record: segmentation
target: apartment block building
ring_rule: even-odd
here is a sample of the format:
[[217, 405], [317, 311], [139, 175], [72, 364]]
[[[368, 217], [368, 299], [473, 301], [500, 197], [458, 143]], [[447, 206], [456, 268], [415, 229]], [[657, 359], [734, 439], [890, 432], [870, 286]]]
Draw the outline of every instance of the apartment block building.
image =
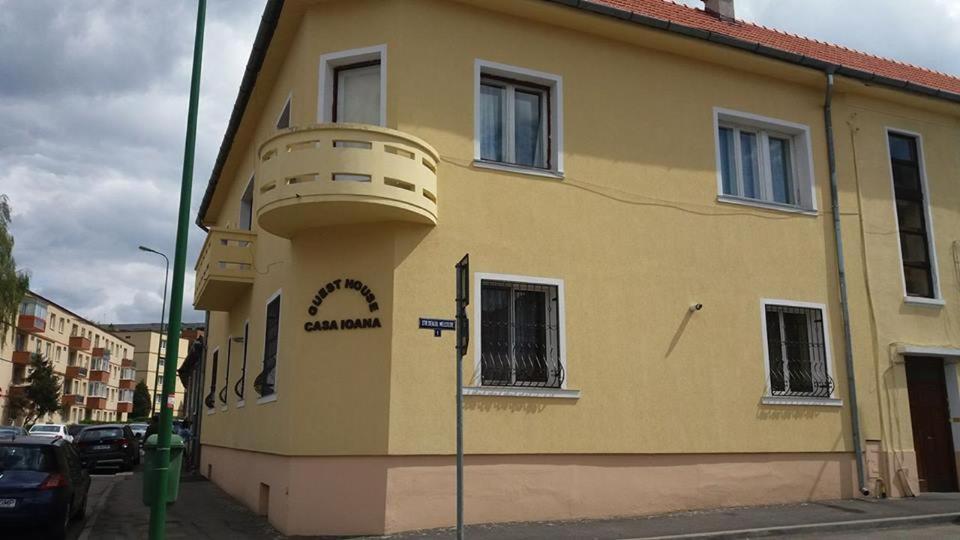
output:
[[[154, 409], [160, 406], [162, 398], [163, 375], [167, 349], [167, 336], [161, 333], [160, 324], [117, 324], [111, 325], [119, 335], [135, 345], [134, 363], [136, 371], [136, 381], [144, 381], [155, 404]], [[178, 378], [175, 389], [175, 415], [182, 411], [185, 391], [182, 381]], [[187, 355], [188, 347], [188, 340], [181, 337], [178, 341], [177, 365], [181, 364]], [[186, 323], [183, 329], [189, 331], [196, 329], [198, 325]]]
[[13, 418], [7, 406], [9, 398], [22, 392], [27, 385], [32, 353], [41, 354], [52, 362], [54, 370], [61, 382], [63, 411], [50, 415], [41, 421], [73, 423], [83, 420], [106, 421], [124, 421], [131, 410], [135, 372], [133, 366], [134, 344], [42, 296], [30, 291], [22, 302], [19, 315], [13, 326], [8, 329], [5, 340], [0, 345], [0, 419], [4, 424], [21, 423], [22, 419]]
[[469, 339], [464, 370], [465, 513], [468, 523], [595, 518], [700, 508], [957, 490], [960, 437], [960, 242], [960, 78], [739, 21], [730, 0], [709, 0], [701, 10], [656, 0], [270, 0], [196, 221], [208, 235], [196, 265], [195, 305], [208, 313], [201, 473], [288, 534], [359, 535], [448, 526], [454, 522], [455, 374], [453, 333], [421, 330], [420, 317], [454, 318], [455, 264], [469, 253]]

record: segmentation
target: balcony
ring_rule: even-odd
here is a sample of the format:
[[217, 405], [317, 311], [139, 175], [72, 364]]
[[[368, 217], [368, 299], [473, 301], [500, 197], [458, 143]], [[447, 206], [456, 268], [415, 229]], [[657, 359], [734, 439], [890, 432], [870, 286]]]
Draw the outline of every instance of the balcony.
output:
[[17, 328], [25, 332], [32, 333], [41, 333], [45, 331], [46, 320], [40, 317], [32, 315], [19, 315]]
[[77, 394], [64, 394], [61, 401], [64, 406], [85, 406], [85, 396]]
[[89, 339], [85, 337], [81, 336], [72, 336], [69, 340], [69, 349], [79, 351], [89, 351], [91, 347], [91, 343]]
[[31, 362], [31, 358], [32, 354], [28, 351], [13, 351], [11, 360], [14, 365], [21, 365], [28, 366]]
[[135, 364], [133, 360], [128, 358], [123, 358], [121, 361], [121, 367], [134, 367]]
[[107, 398], [105, 397], [87, 396], [85, 400], [85, 405], [87, 409], [105, 409], [106, 407]]
[[238, 296], [253, 284], [255, 273], [253, 265], [256, 242], [256, 234], [249, 231], [211, 228], [197, 261], [194, 302], [194, 308], [211, 311], [225, 311], [230, 309]]
[[71, 379], [84, 379], [88, 377], [88, 370], [86, 367], [78, 366], [68, 366], [65, 374], [66, 378]]
[[99, 382], [108, 383], [110, 375], [109, 371], [97, 369], [92, 369], [89, 373], [89, 380], [95, 382]]
[[429, 144], [413, 136], [391, 129], [359, 124], [323, 124], [287, 130], [267, 140], [259, 149], [256, 176], [257, 223], [265, 230], [281, 237], [290, 238], [305, 230], [332, 225], [394, 221], [433, 225], [437, 223], [437, 166], [440, 156]]
[[135, 382], [132, 380], [120, 380], [118, 383], [118, 387], [119, 389], [123, 389], [132, 390], [135, 386]]
[[132, 403], [126, 402], [121, 402], [117, 404], [116, 412], [121, 413], [128, 413], [132, 412]]

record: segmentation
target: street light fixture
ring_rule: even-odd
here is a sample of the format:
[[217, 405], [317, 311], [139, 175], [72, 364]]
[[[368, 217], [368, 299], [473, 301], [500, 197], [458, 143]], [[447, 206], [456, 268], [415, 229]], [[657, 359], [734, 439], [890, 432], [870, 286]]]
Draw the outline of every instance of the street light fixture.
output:
[[159, 255], [163, 257], [166, 263], [165, 278], [163, 292], [163, 304], [161, 316], [160, 334], [160, 338], [158, 343], [157, 360], [150, 413], [151, 417], [155, 414], [155, 410], [158, 398], [162, 393], [158, 391], [159, 387], [160, 365], [160, 360], [162, 356], [162, 345], [165, 333], [164, 328], [165, 312], [167, 288], [169, 275], [169, 260], [166, 255], [156, 250], [141, 245], [138, 249], [142, 251]]

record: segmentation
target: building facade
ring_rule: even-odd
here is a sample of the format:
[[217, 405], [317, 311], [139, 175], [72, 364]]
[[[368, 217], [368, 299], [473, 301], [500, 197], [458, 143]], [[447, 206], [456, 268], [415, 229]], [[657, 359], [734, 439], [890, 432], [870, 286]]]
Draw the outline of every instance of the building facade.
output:
[[201, 472], [287, 534], [372, 534], [449, 525], [454, 521], [455, 368], [453, 334], [420, 330], [420, 317], [454, 318], [455, 263], [469, 253], [470, 338], [465, 361], [466, 520], [471, 523], [609, 517], [699, 508], [956, 490], [960, 407], [956, 362], [960, 355], [960, 289], [956, 231], [960, 230], [960, 79], [733, 20], [724, 12], [697, 10], [658, 0], [408, 0], [294, 1], [269, 1], [236, 106], [197, 220], [208, 236], [197, 263], [195, 306], [208, 312]]
[[[134, 344], [136, 349], [134, 360], [136, 372], [136, 381], [144, 381], [154, 402], [154, 411], [161, 405], [164, 367], [166, 357], [167, 337], [161, 333], [160, 324], [116, 324], [112, 327], [127, 340]], [[178, 377], [176, 384], [175, 393], [175, 414], [182, 416], [185, 391], [184, 385]], [[177, 366], [181, 364], [187, 356], [188, 346], [188, 340], [180, 337], [178, 345]], [[192, 329], [194, 325], [184, 324]]]
[[61, 383], [63, 409], [38, 421], [65, 423], [77, 423], [84, 420], [99, 421], [125, 421], [132, 408], [132, 398], [135, 373], [133, 368], [134, 344], [112, 332], [33, 292], [28, 292], [23, 302], [15, 325], [8, 329], [5, 340], [0, 345], [0, 388], [3, 393], [0, 402], [0, 420], [5, 424], [22, 424], [23, 418], [14, 418], [8, 408], [8, 399], [22, 392], [27, 385], [32, 353], [41, 354], [52, 362], [53, 368]]

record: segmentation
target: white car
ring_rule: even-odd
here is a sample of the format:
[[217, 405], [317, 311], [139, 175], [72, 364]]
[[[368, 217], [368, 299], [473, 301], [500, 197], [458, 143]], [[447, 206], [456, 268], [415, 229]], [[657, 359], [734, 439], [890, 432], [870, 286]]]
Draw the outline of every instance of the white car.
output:
[[73, 442], [73, 437], [69, 434], [65, 425], [61, 424], [36, 424], [28, 430], [28, 435], [42, 437], [61, 437], [69, 442]]

